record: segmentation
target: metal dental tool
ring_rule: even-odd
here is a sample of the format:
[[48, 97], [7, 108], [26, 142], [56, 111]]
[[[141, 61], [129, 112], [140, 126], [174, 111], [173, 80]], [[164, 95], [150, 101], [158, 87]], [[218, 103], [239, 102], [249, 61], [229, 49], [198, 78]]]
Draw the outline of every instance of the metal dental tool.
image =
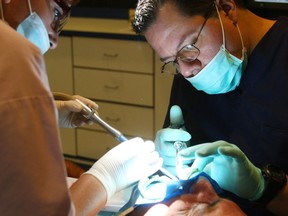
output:
[[[124, 142], [124, 141], [128, 140], [122, 133], [111, 126], [99, 117], [94, 109], [92, 109], [78, 99], [75, 99], [78, 103], [82, 105], [83, 109], [82, 111], [85, 118], [92, 120], [97, 123], [98, 123], [111, 134], [120, 142]], [[167, 170], [165, 168], [161, 167], [159, 170], [164, 174], [174, 180], [178, 180], [178, 178], [176, 177]]]
[[176, 166], [181, 165], [178, 163], [180, 163], [179, 159], [178, 154], [179, 151], [185, 148], [187, 148], [187, 146], [185, 142], [179, 141], [175, 141], [174, 144], [174, 146], [176, 150]]
[[84, 117], [93, 121], [100, 124], [101, 126], [111, 134], [120, 142], [126, 141], [127, 139], [122, 133], [111, 126], [99, 117], [96, 113], [94, 109], [92, 109], [82, 102], [80, 100], [76, 99], [75, 99], [77, 102], [81, 104], [83, 108], [82, 112]]

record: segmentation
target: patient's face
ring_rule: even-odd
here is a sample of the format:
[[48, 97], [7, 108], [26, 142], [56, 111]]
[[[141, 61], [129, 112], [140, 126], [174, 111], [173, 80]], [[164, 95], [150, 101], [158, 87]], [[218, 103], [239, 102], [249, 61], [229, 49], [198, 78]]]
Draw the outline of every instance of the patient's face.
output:
[[208, 180], [202, 177], [197, 183], [193, 185], [193, 191], [189, 194], [185, 194], [171, 200], [167, 203], [160, 204], [156, 204], [149, 209], [145, 215], [146, 216], [176, 216], [189, 215], [198, 216], [223, 215], [240, 216], [245, 215], [239, 207], [233, 202], [229, 200], [220, 198], [216, 193]]

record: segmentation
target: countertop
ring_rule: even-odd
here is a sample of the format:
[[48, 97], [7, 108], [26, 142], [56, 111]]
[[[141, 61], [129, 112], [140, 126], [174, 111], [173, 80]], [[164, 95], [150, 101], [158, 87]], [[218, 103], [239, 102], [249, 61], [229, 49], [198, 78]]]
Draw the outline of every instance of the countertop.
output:
[[144, 37], [135, 33], [132, 29], [132, 25], [128, 19], [114, 19], [98, 18], [70, 17], [67, 23], [64, 27], [61, 33], [62, 36], [74, 36], [95, 37], [116, 38], [120, 39], [135, 40], [140, 40], [145, 41]]
[[69, 21], [68, 22], [65, 26], [63, 30], [64, 31], [71, 31], [84, 32], [97, 33], [118, 34], [133, 35], [137, 35], [133, 32], [131, 24], [129, 20], [119, 19], [112, 19], [92, 18], [88, 18], [70, 17]]

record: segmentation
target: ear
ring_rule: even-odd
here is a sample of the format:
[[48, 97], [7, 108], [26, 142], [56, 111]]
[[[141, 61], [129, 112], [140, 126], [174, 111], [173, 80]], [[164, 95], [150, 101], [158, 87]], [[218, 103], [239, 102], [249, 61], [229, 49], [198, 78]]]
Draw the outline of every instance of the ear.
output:
[[227, 17], [232, 21], [234, 25], [236, 25], [238, 21], [237, 11], [237, 7], [235, 2], [233, 1], [235, 0], [216, 0], [217, 5], [220, 9], [224, 11]]

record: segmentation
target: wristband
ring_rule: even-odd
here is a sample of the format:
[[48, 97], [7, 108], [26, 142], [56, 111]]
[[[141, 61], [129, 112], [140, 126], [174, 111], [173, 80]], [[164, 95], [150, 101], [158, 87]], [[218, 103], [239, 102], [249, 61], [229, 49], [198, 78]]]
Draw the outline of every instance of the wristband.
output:
[[284, 188], [287, 182], [287, 180], [285, 172], [279, 168], [270, 164], [269, 164], [265, 166], [260, 170], [265, 181], [265, 189], [262, 196], [257, 200], [255, 201], [265, 206]]

